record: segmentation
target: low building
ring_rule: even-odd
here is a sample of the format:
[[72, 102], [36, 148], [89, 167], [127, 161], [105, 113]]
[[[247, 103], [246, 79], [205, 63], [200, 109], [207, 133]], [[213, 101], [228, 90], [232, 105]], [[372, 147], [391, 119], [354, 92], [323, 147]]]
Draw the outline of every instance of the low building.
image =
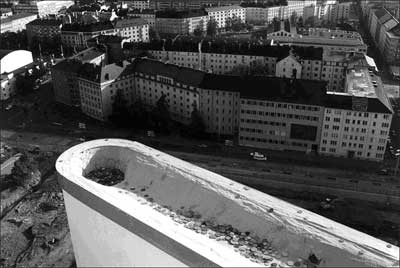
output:
[[46, 0], [44, 1], [34, 1], [22, 2], [18, 4], [14, 7], [14, 12], [18, 14], [19, 13], [29, 13], [34, 14], [40, 17], [44, 17], [50, 15], [57, 15], [60, 10], [65, 9], [66, 9], [71, 6], [74, 5], [74, 1], [68, 0]]
[[37, 19], [37, 15], [32, 14], [28, 13], [22, 13], [14, 15], [4, 18], [2, 18], [0, 22], [0, 31], [1, 33], [10, 32], [18, 32], [26, 29], [26, 24], [36, 19]]
[[148, 22], [150, 28], [154, 28], [155, 26], [155, 11], [151, 9], [132, 9], [134, 10], [129, 10], [127, 15], [129, 16], [127, 17], [139, 17], [143, 19]]
[[245, 12], [245, 8], [244, 8], [240, 6], [221, 6], [219, 7], [215, 7], [205, 8], [206, 12], [208, 13], [209, 19], [210, 19], [214, 20], [217, 24], [217, 28], [224, 28], [226, 27], [226, 23], [228, 19], [236, 18], [240, 20], [244, 24], [246, 20]]
[[33, 61], [32, 52], [24, 50], [18, 50], [14, 51], [8, 50], [0, 50], [0, 60], [1, 80], [0, 99], [5, 100], [9, 98], [15, 94], [16, 90], [16, 76], [25, 73], [27, 69], [32, 69]]
[[35, 38], [37, 41], [42, 42], [48, 40], [52, 40], [56, 38], [60, 38], [61, 34], [62, 21], [61, 20], [53, 19], [37, 19], [27, 24], [26, 25], [27, 36], [28, 40], [28, 44], [32, 44], [32, 40]]
[[348, 71], [346, 82], [346, 92], [342, 93], [328, 92], [325, 104], [321, 141], [319, 151], [322, 154], [379, 161], [383, 160], [385, 152], [391, 124], [393, 109], [383, 88], [382, 82], [379, 77], [367, 69], [363, 68], [358, 68]]
[[208, 14], [204, 10], [195, 10], [175, 11], [171, 10], [161, 11], [156, 11], [156, 21], [155, 26], [156, 30], [160, 33], [169, 34], [183, 34], [181, 35], [189, 34], [193, 34], [194, 30], [199, 29], [203, 32], [205, 32], [207, 27], [208, 18]]
[[140, 9], [138, 10], [149, 9], [150, 7], [150, 0], [131, 0], [124, 2], [127, 4], [128, 8], [133, 9]]
[[71, 6], [74, 5], [74, 1], [68, 0], [51, 0], [45, 1], [47, 0], [43, 1], [34, 1], [22, 2], [18, 4], [14, 7], [14, 12], [18, 14], [19, 13], [28, 13], [35, 14], [40, 17], [44, 17], [50, 15], [57, 15], [60, 10], [65, 9], [66, 9]]

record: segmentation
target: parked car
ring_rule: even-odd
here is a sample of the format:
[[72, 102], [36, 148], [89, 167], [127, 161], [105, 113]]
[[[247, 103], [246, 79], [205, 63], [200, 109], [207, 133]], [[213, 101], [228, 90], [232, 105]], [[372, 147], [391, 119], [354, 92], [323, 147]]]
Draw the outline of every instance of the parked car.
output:
[[147, 132], [147, 136], [150, 137], [155, 137], [155, 132], [151, 130], [148, 130]]
[[7, 110], [7, 111], [13, 108], [13, 104], [10, 104], [6, 106], [5, 110]]
[[266, 161], [267, 159], [267, 158], [264, 154], [257, 152], [254, 152], [250, 153], [250, 155], [253, 159], [261, 161]]

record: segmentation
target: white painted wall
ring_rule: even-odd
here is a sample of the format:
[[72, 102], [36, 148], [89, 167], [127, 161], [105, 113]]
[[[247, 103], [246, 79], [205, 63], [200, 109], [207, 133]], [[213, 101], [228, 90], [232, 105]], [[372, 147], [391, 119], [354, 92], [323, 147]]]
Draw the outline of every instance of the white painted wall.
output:
[[131, 266], [144, 267], [152, 266], [159, 267], [189, 267], [148, 242], [135, 234], [117, 224], [101, 214], [81, 202], [63, 190], [64, 197], [73, 247], [77, 265], [79, 267], [133, 267]]

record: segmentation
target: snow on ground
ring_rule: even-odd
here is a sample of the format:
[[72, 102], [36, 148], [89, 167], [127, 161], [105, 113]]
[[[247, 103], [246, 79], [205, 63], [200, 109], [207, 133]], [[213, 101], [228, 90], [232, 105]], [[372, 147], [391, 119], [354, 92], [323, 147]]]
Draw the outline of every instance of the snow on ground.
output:
[[[174, 212], [184, 207], [201, 215], [202, 219], [211, 220], [219, 224], [229, 224], [243, 232], [249, 231], [252, 236], [272, 242], [272, 247], [279, 253], [287, 252], [288, 256], [285, 260], [307, 259], [311, 253], [321, 260], [319, 267], [343, 267], [378, 266], [389, 267], [398, 265], [399, 248], [306, 210], [233, 181], [214, 173], [138, 143], [122, 140], [110, 139], [92, 141], [73, 147], [59, 158], [65, 160], [64, 167], [56, 167], [59, 171], [63, 170], [67, 178], [81, 186], [87, 188], [115, 204], [121, 209], [126, 211], [185, 245], [189, 245], [192, 249], [224, 266], [229, 266], [238, 263], [244, 266], [254, 266], [254, 263], [248, 261], [232, 248], [217, 242], [174, 224], [172, 220], [154, 210], [145, 202], [138, 201], [139, 196], [145, 193], [150, 196], [160, 205], [166, 205]], [[82, 175], [98, 167], [116, 167], [125, 173], [125, 181], [114, 187], [106, 187], [84, 179]], [[135, 193], [129, 190], [133, 187], [137, 189], [145, 189], [143, 193]], [[65, 172], [73, 166], [72, 172]], [[117, 188], [124, 188], [123, 192]]]

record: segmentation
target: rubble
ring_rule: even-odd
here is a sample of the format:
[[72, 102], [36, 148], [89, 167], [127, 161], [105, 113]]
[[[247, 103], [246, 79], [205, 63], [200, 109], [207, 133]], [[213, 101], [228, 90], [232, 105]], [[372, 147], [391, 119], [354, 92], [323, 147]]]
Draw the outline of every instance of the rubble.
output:
[[[256, 263], [271, 267], [297, 267], [301, 268], [312, 267], [317, 267], [314, 259], [297, 259], [290, 258], [289, 253], [285, 251], [280, 252], [273, 247], [272, 242], [266, 239], [262, 239], [254, 235], [247, 231], [243, 232], [229, 224], [219, 224], [211, 219], [203, 219], [201, 214], [191, 209], [186, 209], [183, 206], [174, 211], [170, 206], [164, 206], [159, 204], [148, 194], [137, 195], [139, 203], [143, 205], [148, 205], [157, 211], [170, 218], [175, 222], [180, 225], [199, 234], [205, 235], [210, 239], [223, 243], [232, 247], [234, 251]], [[143, 187], [140, 191], [144, 190]]]
[[103, 185], [108, 186], [112, 186], [117, 184], [124, 180], [124, 173], [118, 169], [114, 168], [106, 168], [102, 167], [104, 168], [99, 168], [91, 171], [87, 174], [85, 176], [86, 178]]

